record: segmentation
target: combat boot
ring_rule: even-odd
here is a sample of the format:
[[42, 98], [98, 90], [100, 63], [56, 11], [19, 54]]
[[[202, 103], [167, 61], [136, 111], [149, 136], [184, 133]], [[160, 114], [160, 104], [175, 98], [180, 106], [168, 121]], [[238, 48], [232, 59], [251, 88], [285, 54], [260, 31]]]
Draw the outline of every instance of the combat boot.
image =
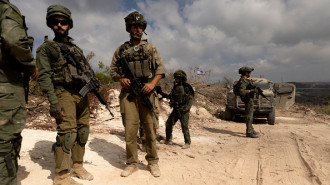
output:
[[258, 135], [257, 135], [253, 133], [246, 133], [246, 137], [254, 138], [258, 138]]
[[148, 166], [147, 166], [151, 173], [154, 177], [160, 177], [161, 175], [161, 174], [158, 164], [148, 164]]
[[60, 172], [55, 174], [54, 183], [52, 184], [57, 185], [82, 185], [71, 178], [68, 172], [68, 170], [64, 170]]
[[129, 165], [122, 171], [121, 175], [122, 177], [126, 177], [130, 175], [138, 170], [138, 166], [136, 165]]
[[254, 136], [255, 135], [259, 135], [259, 132], [258, 132], [254, 130], [253, 131]]
[[190, 148], [190, 144], [186, 143], [180, 148], [185, 149], [186, 149]]
[[88, 180], [90, 181], [94, 179], [93, 175], [91, 173], [87, 172], [87, 170], [83, 167], [83, 163], [81, 162], [76, 162], [75, 164], [74, 162], [71, 170], [71, 175], [72, 177], [76, 177], [84, 180]]
[[173, 145], [173, 142], [170, 140], [166, 140], [165, 143], [167, 145]]

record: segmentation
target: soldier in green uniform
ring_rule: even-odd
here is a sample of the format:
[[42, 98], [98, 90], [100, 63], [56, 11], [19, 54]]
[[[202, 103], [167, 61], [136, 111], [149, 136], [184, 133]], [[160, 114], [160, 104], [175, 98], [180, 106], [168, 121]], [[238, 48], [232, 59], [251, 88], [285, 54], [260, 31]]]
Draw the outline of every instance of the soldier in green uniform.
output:
[[51, 28], [55, 34], [55, 38], [51, 40], [46, 39], [44, 43], [37, 49], [37, 65], [39, 69], [39, 83], [42, 90], [47, 96], [50, 103], [50, 115], [56, 119], [57, 128], [58, 134], [56, 138], [56, 142], [53, 146], [56, 165], [55, 171], [56, 175], [54, 180], [54, 184], [79, 184], [70, 177], [69, 170], [71, 166], [70, 153], [73, 164], [71, 170], [71, 176], [86, 180], [93, 180], [93, 175], [86, 171], [83, 165], [83, 159], [85, 151], [85, 146], [87, 142], [89, 134], [89, 122], [90, 110], [87, 96], [83, 97], [78, 92], [84, 85], [81, 80], [82, 71], [62, 53], [67, 48], [72, 52], [82, 67], [89, 73], [93, 73], [92, 69], [86, 61], [82, 51], [78, 46], [73, 43], [73, 39], [68, 36], [69, 30], [73, 27], [73, 23], [70, 10], [62, 5], [52, 5], [48, 7], [46, 16], [47, 26]]
[[[156, 149], [156, 136], [155, 129], [158, 124], [155, 120], [155, 116], [153, 113], [144, 103], [141, 95], [131, 97], [132, 95], [132, 90], [130, 86], [131, 82], [123, 70], [119, 60], [124, 57], [128, 62], [131, 70], [139, 81], [144, 84], [141, 93], [148, 96], [153, 105], [154, 111], [157, 114], [159, 110], [158, 101], [154, 88], [160, 79], [165, 76], [165, 68], [160, 54], [154, 45], [141, 38], [145, 29], [146, 29], [147, 23], [143, 17], [139, 12], [136, 11], [131, 13], [125, 18], [126, 30], [130, 35], [131, 39], [118, 47], [113, 56], [110, 68], [111, 77], [116, 81], [121, 83], [122, 89], [119, 96], [120, 102], [120, 112], [121, 110], [123, 124], [125, 128], [125, 133], [127, 166], [121, 174], [121, 176], [126, 177], [138, 170], [137, 139], [137, 134], [140, 124], [142, 124], [146, 138], [146, 150], [147, 154], [145, 157], [148, 162], [148, 168], [153, 176], [158, 177], [161, 175], [157, 160], [159, 160]], [[131, 94], [130, 99], [128, 96]]]
[[173, 127], [178, 120], [180, 120], [185, 143], [182, 147], [182, 149], [186, 149], [190, 148], [191, 141], [190, 136], [188, 125], [189, 121], [189, 115], [190, 109], [193, 103], [194, 95], [194, 91], [190, 84], [187, 83], [187, 77], [186, 73], [182, 70], [177, 70], [174, 74], [174, 80], [175, 78], [174, 86], [169, 96], [170, 98], [170, 106], [173, 107], [173, 110], [169, 116], [168, 120], [166, 122], [166, 144], [172, 144], [172, 135]]
[[246, 132], [246, 137], [254, 138], [258, 138], [259, 133], [255, 131], [252, 125], [253, 120], [254, 102], [254, 95], [259, 92], [258, 91], [255, 85], [249, 78], [251, 74], [251, 73], [254, 69], [250, 67], [244, 66], [239, 69], [239, 74], [241, 74], [241, 77], [238, 82], [239, 88], [239, 94], [241, 99], [245, 104], [245, 112]]
[[24, 73], [36, 75], [35, 61], [30, 49], [26, 29], [27, 31], [24, 18], [17, 7], [5, 0], [1, 0], [0, 3], [0, 55], [0, 184], [9, 185], [13, 185], [17, 184], [17, 176], [19, 151], [20, 151], [22, 139], [21, 133], [26, 123], [26, 104], [24, 98], [24, 93], [23, 80]]

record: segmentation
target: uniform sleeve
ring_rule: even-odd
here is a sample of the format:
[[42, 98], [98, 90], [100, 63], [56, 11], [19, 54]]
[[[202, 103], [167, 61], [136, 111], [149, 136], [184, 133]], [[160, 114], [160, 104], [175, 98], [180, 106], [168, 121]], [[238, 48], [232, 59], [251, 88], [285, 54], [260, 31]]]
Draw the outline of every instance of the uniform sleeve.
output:
[[46, 46], [45, 44], [44, 44], [40, 46], [37, 51], [37, 55], [36, 59], [37, 65], [39, 72], [38, 82], [39, 82], [41, 89], [47, 96], [50, 103], [53, 104], [57, 104], [58, 102], [52, 81], [51, 77], [53, 72], [52, 73], [50, 62], [51, 58], [49, 55], [51, 48]]
[[113, 77], [111, 78], [115, 80], [115, 77], [118, 75], [120, 75], [120, 66], [118, 62], [119, 58], [120, 60], [119, 51], [120, 47], [118, 47], [116, 51], [115, 50], [114, 54], [112, 58], [112, 61], [110, 65], [110, 76]]
[[30, 49], [26, 32], [25, 23], [23, 17], [17, 9], [15, 11], [12, 7], [8, 6], [4, 11], [2, 16], [4, 17], [1, 23], [1, 37], [3, 45], [3, 51], [14, 59], [14, 61], [23, 66], [31, 72], [34, 72], [35, 68], [35, 61]]
[[188, 100], [187, 107], [189, 110], [192, 106], [194, 101], [194, 94], [195, 94], [193, 89], [188, 83], [187, 85], [189, 86], [186, 87], [189, 92]]
[[249, 84], [249, 82], [245, 79], [241, 79], [239, 83], [241, 83], [240, 86], [239, 92], [241, 96], [247, 96], [249, 94], [249, 90], [247, 90], [247, 88]]
[[155, 75], [162, 75], [164, 79], [166, 71], [164, 63], [162, 58], [159, 52], [156, 47], [152, 45], [153, 61], [153, 62], [155, 65]]

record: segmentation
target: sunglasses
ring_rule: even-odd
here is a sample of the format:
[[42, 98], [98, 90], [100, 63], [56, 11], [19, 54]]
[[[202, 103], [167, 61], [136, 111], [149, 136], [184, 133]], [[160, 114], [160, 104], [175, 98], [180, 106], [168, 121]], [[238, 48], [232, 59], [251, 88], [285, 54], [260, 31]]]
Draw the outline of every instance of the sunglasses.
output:
[[56, 19], [52, 21], [52, 25], [56, 25], [60, 24], [64, 26], [68, 25], [68, 21], [66, 20], [56, 20]]

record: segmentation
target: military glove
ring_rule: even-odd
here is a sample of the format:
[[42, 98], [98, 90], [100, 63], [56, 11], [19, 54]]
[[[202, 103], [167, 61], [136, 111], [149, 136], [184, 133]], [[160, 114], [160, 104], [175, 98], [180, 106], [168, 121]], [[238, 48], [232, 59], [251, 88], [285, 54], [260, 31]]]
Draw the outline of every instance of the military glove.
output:
[[50, 107], [50, 115], [56, 119], [62, 119], [63, 115], [64, 111], [63, 113], [64, 110], [59, 103], [55, 104], [51, 104]]

